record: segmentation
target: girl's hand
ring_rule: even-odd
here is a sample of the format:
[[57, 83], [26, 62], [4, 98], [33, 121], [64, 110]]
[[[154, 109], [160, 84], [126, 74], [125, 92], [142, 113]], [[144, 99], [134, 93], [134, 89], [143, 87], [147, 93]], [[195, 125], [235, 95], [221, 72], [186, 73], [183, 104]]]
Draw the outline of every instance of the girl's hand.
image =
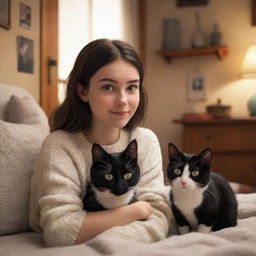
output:
[[133, 203], [127, 206], [128, 207], [129, 207], [134, 215], [136, 220], [144, 220], [148, 219], [151, 214], [152, 214], [153, 210], [152, 206], [147, 202], [143, 201], [139, 201], [134, 203]]
[[149, 203], [144, 201], [140, 201], [121, 207], [108, 210], [93, 212], [87, 212], [77, 238], [75, 241], [75, 245], [80, 243], [85, 242], [91, 239], [110, 228], [118, 226], [126, 225], [138, 220], [145, 220], [149, 218], [153, 211], [153, 209]]

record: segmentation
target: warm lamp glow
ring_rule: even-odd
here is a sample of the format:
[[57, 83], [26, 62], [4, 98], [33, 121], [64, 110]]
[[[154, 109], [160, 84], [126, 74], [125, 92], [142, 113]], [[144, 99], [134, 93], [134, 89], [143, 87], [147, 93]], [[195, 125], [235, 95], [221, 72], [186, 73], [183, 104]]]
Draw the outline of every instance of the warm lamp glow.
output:
[[[250, 79], [256, 79], [256, 45], [253, 45], [249, 47], [246, 53], [242, 66], [240, 76], [241, 78]], [[247, 104], [249, 112], [252, 117], [256, 117], [256, 94], [254, 94], [254, 95], [250, 97]]]
[[242, 78], [252, 79], [256, 79], [256, 45], [253, 45], [249, 47], [246, 53], [242, 66], [240, 76]]

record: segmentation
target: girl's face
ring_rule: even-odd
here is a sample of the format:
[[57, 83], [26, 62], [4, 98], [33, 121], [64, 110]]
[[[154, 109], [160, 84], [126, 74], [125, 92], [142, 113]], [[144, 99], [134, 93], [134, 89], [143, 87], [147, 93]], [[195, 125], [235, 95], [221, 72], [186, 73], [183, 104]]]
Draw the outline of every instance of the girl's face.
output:
[[102, 67], [91, 77], [88, 90], [82, 99], [88, 101], [92, 112], [92, 125], [99, 126], [105, 128], [109, 127], [118, 128], [123, 128], [135, 113], [139, 104], [140, 97], [139, 94], [139, 88], [140, 80], [138, 71], [134, 66], [125, 60], [120, 59]]

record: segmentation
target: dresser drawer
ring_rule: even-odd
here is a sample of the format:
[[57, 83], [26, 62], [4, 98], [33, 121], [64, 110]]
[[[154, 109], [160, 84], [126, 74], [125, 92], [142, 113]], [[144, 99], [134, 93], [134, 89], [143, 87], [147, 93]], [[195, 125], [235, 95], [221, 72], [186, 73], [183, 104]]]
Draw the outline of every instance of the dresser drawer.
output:
[[212, 165], [212, 170], [221, 174], [230, 181], [237, 182], [250, 185], [256, 187], [256, 154], [241, 154], [237, 153], [231, 154], [221, 154], [215, 153], [217, 154], [213, 154]]
[[184, 151], [188, 153], [196, 153], [207, 147], [211, 148], [216, 152], [233, 152], [240, 151], [251, 152], [256, 151], [256, 125], [249, 123], [240, 123], [234, 124], [224, 123], [216, 124], [206, 124], [188, 125], [184, 126]]

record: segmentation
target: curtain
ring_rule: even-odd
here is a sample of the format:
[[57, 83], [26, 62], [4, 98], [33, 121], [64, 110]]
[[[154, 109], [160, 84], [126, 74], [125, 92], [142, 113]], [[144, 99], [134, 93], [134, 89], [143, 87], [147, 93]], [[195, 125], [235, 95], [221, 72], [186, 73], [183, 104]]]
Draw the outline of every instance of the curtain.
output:
[[139, 20], [138, 13], [138, 1], [140, 0], [121, 0], [122, 2], [122, 8], [123, 28], [123, 35], [124, 33], [123, 40], [125, 41], [132, 45], [136, 50], [137, 51], [139, 51], [139, 41], [138, 34], [139, 36], [138, 25], [138, 18]]

